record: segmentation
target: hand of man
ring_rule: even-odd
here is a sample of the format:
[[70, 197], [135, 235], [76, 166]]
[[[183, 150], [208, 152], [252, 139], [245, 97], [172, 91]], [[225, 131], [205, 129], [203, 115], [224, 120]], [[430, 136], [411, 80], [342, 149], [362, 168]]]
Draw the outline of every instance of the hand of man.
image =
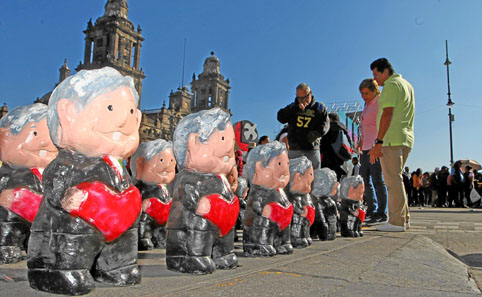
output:
[[383, 156], [381, 149], [382, 151], [382, 145], [380, 144], [375, 144], [377, 145], [373, 146], [369, 153], [370, 157], [370, 163], [373, 164], [377, 161], [378, 161], [380, 157], [384, 157]]
[[299, 103], [299, 108], [300, 110], [304, 111], [304, 110], [308, 104], [308, 102], [304, 101]]

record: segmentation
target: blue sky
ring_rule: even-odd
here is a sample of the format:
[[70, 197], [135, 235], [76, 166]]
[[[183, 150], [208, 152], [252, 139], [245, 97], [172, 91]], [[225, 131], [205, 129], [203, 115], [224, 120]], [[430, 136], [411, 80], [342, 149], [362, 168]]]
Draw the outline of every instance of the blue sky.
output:
[[[163, 101], [167, 103], [170, 90], [180, 86], [181, 80], [184, 37], [187, 39], [185, 74], [185, 84], [191, 82], [193, 72], [200, 74], [205, 59], [212, 50], [221, 61], [221, 73], [231, 81], [230, 107], [233, 113], [233, 121], [247, 119], [257, 123], [259, 133], [274, 137], [280, 126], [276, 120], [277, 110], [293, 101], [296, 85], [301, 82], [309, 83], [317, 100], [325, 103], [357, 100], [362, 103], [358, 90], [359, 83], [365, 78], [371, 77], [369, 63], [380, 57], [388, 57], [396, 71], [412, 83], [416, 93], [415, 146], [407, 163], [413, 169], [419, 167], [426, 171], [450, 163], [449, 144], [446, 69], [443, 63], [445, 59], [445, 39], [449, 42], [450, 67], [452, 100], [456, 103], [452, 110], [456, 120], [453, 124], [454, 159], [470, 158], [482, 161], [479, 121], [482, 113], [482, 102], [479, 89], [482, 82], [482, 1], [409, 0], [399, 1], [282, 1], [236, 1], [206, 0], [186, 1], [130, 0], [129, 4], [129, 19], [136, 25], [141, 25], [145, 40], [142, 47], [141, 64], [147, 77], [143, 83], [142, 109], [159, 108]], [[58, 80], [58, 70], [66, 57], [73, 71], [84, 55], [84, 30], [90, 17], [94, 20], [103, 15], [106, 0], [67, 1], [63, 0], [5, 0], [0, 2], [0, 103], [6, 102], [9, 107], [32, 103], [36, 98], [50, 91]]]

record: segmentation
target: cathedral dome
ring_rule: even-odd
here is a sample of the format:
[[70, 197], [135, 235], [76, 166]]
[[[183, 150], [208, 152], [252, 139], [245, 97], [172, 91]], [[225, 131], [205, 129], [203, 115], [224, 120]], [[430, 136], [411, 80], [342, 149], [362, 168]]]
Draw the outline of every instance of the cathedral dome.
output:
[[220, 61], [215, 55], [214, 57], [214, 52], [211, 52], [211, 56], [205, 59], [204, 68], [203, 74], [209, 74], [213, 73], [216, 74], [220, 74]]

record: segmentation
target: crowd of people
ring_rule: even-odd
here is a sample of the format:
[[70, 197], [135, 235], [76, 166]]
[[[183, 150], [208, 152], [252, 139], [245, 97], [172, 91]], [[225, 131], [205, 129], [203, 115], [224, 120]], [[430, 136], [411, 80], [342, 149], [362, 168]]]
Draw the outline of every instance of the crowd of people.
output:
[[408, 197], [409, 205], [422, 207], [429, 206], [436, 207], [481, 208], [481, 200], [470, 196], [482, 194], [482, 176], [478, 171], [473, 169], [470, 165], [463, 166], [461, 162], [457, 161], [450, 169], [446, 166], [436, 167], [433, 172], [424, 172], [419, 168], [411, 173], [409, 168], [405, 167], [403, 175], [404, 186]]

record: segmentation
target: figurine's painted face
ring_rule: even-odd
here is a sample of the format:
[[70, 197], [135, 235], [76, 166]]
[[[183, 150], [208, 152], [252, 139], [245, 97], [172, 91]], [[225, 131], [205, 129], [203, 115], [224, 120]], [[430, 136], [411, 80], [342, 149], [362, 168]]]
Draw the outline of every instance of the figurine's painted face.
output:
[[364, 191], [365, 190], [364, 183], [360, 183], [357, 188], [351, 187], [349, 189], [347, 198], [352, 200], [363, 201], [363, 197]]
[[234, 154], [235, 135], [231, 124], [228, 124], [223, 131], [217, 130], [212, 134], [206, 142], [199, 141], [198, 133], [191, 133], [188, 137], [186, 156], [184, 165], [187, 170], [192, 171], [227, 175], [232, 169], [235, 163]]
[[296, 172], [291, 182], [290, 187], [290, 191], [296, 193], [307, 194], [311, 192], [311, 185], [314, 179], [314, 177], [313, 172], [314, 172], [312, 167], [311, 167], [306, 170], [304, 174], [299, 174], [301, 173]]
[[9, 128], [4, 128], [0, 129], [0, 153], [2, 161], [12, 166], [25, 167], [31, 168], [35, 167], [44, 168], [56, 157], [58, 151], [52, 142], [49, 133], [46, 118], [44, 118], [38, 122], [28, 122], [21, 131], [16, 135], [12, 134]]
[[284, 188], [289, 182], [290, 177], [289, 170], [289, 161], [288, 156], [286, 152], [282, 152], [281, 154], [277, 156], [272, 158], [266, 167], [263, 166], [261, 161], [256, 162], [255, 168], [255, 172], [253, 178], [253, 183], [259, 185], [263, 186], [267, 188]]
[[139, 135], [138, 130], [141, 118], [141, 112], [136, 108], [133, 94], [130, 88], [126, 87], [122, 87], [112, 91], [100, 95], [95, 98], [82, 110], [77, 110], [74, 103], [65, 99], [58, 100], [57, 110], [62, 133], [60, 146], [83, 154], [89, 156], [96, 156], [109, 155], [121, 159], [125, 159], [134, 153], [138, 146], [139, 142]]
[[175, 171], [176, 161], [172, 150], [173, 149], [169, 148], [157, 154], [148, 161], [142, 157], [138, 158], [136, 162], [136, 179], [141, 180], [148, 183], [161, 184], [169, 184], [174, 180], [175, 176]]
[[235, 192], [237, 190], [238, 186], [238, 171], [236, 166], [234, 166], [232, 170], [231, 170], [227, 176], [227, 179], [231, 186], [233, 192]]

